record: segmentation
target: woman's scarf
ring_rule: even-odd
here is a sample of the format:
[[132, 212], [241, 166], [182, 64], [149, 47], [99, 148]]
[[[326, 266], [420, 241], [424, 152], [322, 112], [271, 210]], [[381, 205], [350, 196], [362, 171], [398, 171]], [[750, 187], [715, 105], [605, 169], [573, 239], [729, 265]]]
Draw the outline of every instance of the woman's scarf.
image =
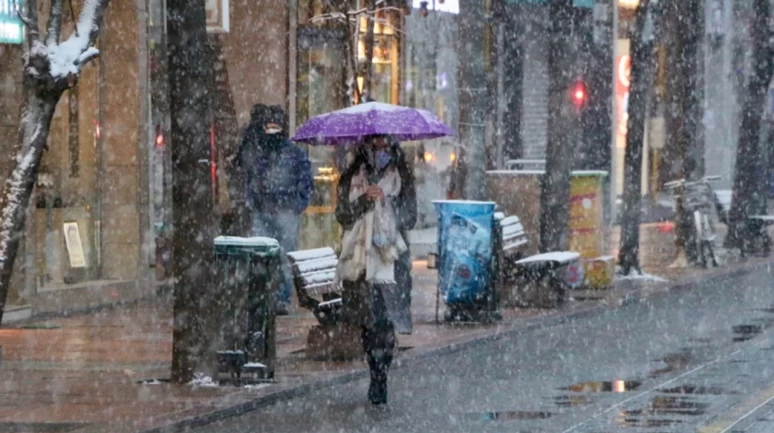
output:
[[[368, 212], [343, 234], [341, 251], [337, 273], [337, 280], [356, 281], [365, 271], [366, 281], [379, 284], [395, 284], [394, 265], [399, 256], [407, 250], [407, 245], [398, 230], [395, 210], [392, 203], [401, 191], [401, 178], [394, 165], [387, 168], [378, 183], [384, 192], [385, 199], [375, 201], [374, 209]], [[363, 164], [351, 180], [349, 196], [339, 198], [355, 201], [364, 194], [369, 185], [367, 171]]]

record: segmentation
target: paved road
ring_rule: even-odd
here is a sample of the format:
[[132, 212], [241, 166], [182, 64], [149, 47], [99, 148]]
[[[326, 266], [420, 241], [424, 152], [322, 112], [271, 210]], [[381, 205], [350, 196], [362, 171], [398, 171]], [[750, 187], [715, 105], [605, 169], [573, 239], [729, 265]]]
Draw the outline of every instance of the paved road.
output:
[[384, 409], [371, 408], [365, 401], [366, 380], [320, 391], [194, 430], [203, 432], [541, 432], [564, 433], [653, 432], [753, 433], [774, 432], [774, 385], [774, 335], [767, 330], [774, 325], [774, 283], [765, 271], [723, 282], [711, 281], [690, 291], [667, 294], [653, 300], [567, 323], [530, 331], [471, 349], [394, 369], [390, 379], [390, 405]]

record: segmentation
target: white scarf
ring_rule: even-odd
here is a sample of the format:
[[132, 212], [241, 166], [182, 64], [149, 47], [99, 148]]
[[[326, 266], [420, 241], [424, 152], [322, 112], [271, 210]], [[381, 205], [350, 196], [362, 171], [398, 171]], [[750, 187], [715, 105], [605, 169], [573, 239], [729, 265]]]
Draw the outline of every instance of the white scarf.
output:
[[[364, 271], [368, 282], [386, 284], [395, 283], [394, 264], [400, 255], [407, 250], [407, 245], [398, 230], [391, 198], [397, 197], [401, 190], [401, 180], [397, 169], [393, 166], [387, 169], [378, 184], [384, 192], [385, 200], [375, 200], [374, 209], [361, 218], [348, 230], [344, 232], [342, 240], [342, 247], [336, 276], [337, 280], [357, 281]], [[369, 184], [365, 167], [361, 166], [358, 172], [352, 179], [350, 187], [349, 197], [339, 197], [353, 202], [364, 194]], [[395, 232], [395, 243], [378, 249], [373, 242], [373, 235], [376, 228], [375, 221], [380, 221], [384, 224], [391, 224], [387, 229]]]

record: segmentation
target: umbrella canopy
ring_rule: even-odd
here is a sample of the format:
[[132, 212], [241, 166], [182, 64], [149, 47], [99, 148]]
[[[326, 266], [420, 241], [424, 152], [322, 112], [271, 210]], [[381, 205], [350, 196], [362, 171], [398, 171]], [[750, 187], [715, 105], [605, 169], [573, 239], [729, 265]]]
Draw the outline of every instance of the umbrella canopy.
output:
[[377, 102], [368, 102], [314, 117], [300, 127], [292, 140], [294, 141], [320, 145], [355, 144], [365, 136], [374, 135], [390, 135], [399, 141], [422, 140], [454, 135], [453, 131], [432, 113], [426, 110], [400, 106]]

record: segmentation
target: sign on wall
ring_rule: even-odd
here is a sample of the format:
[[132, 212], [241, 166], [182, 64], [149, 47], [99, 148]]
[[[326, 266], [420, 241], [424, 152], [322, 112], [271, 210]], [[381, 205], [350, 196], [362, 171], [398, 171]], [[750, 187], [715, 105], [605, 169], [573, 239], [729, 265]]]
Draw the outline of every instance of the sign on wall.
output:
[[21, 44], [23, 41], [24, 31], [24, 27], [22, 22], [18, 15], [18, 11], [22, 5], [21, 0], [0, 0], [0, 44]]
[[71, 268], [84, 268], [87, 266], [81, 240], [78, 224], [77, 222], [68, 222], [64, 224], [65, 242], [69, 257]]
[[228, 33], [230, 25], [229, 14], [229, 0], [205, 0], [206, 20], [207, 29], [208, 33]]

